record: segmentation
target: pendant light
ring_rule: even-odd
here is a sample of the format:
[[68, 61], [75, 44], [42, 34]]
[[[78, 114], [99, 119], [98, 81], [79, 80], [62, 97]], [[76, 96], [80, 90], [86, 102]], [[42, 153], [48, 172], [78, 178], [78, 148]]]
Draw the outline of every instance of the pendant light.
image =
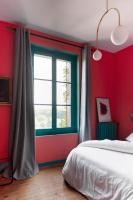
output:
[[96, 40], [96, 49], [94, 53], [93, 54], [93, 58], [96, 62], [97, 61], [101, 60], [102, 56], [102, 52], [100, 51], [98, 45], [99, 47], [98, 41], [99, 43], [99, 31], [101, 23], [104, 17], [112, 10], [116, 11], [118, 16], [118, 26], [112, 31], [111, 36], [111, 42], [115, 45], [121, 45], [125, 43], [127, 41], [128, 37], [128, 32], [124, 26], [122, 25], [121, 24], [120, 11], [116, 8], [110, 8], [109, 10], [108, 4], [108, 0], [106, 0], [106, 7], [107, 5], [105, 13], [103, 14], [99, 22], [97, 27]]

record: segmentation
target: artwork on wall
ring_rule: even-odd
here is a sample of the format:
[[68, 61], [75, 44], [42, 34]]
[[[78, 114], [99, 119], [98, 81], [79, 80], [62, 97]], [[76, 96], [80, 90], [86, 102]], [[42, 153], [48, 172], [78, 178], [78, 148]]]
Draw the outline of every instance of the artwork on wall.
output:
[[96, 98], [97, 107], [98, 117], [98, 121], [101, 122], [111, 122], [112, 121], [111, 117], [111, 113], [110, 108], [109, 99], [107, 98]]
[[10, 78], [6, 77], [0, 77], [0, 104], [11, 104], [12, 96], [12, 82]]

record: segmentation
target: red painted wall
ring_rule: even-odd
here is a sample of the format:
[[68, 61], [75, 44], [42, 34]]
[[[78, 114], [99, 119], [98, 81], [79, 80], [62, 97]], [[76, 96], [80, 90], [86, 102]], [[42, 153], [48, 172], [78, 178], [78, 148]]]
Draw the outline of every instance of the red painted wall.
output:
[[[98, 62], [92, 61], [92, 67], [91, 65], [92, 75], [91, 79], [92, 83], [92, 126], [93, 138], [95, 138], [96, 111], [95, 100], [96, 97], [109, 97], [111, 102], [111, 107], [113, 107], [113, 84], [114, 72], [113, 74], [114, 66], [114, 55], [110, 53], [103, 51], [103, 59]], [[65, 159], [68, 154], [71, 150], [73, 148], [78, 144], [78, 134], [70, 134], [68, 135], [60, 135], [52, 136], [36, 137], [36, 151], [37, 161], [40, 163], [47, 162], [55, 160], [60, 160]], [[0, 27], [2, 26], [3, 28], [0, 28], [0, 77], [2, 75], [6, 76], [13, 77], [14, 55], [15, 34], [12, 30], [7, 30], [4, 26], [11, 25], [7, 23], [0, 23]], [[8, 156], [8, 139], [10, 130], [11, 116], [11, 106], [0, 106], [0, 119], [1, 117], [0, 124], [0, 159], [3, 159]], [[37, 44], [48, 47], [59, 49], [65, 51], [71, 52], [79, 55], [81, 60], [81, 49], [70, 45], [58, 43], [58, 42], [51, 41], [47, 39], [41, 38], [35, 36], [31, 36], [31, 43]], [[35, 34], [39, 32], [34, 31]], [[66, 40], [60, 39], [64, 42]], [[41, 35], [46, 35], [45, 33]], [[53, 36], [48, 36], [51, 37]]]
[[96, 62], [92, 60], [92, 124], [93, 134], [95, 137], [95, 131], [96, 115], [95, 117], [96, 110], [95, 101], [95, 97], [99, 96], [100, 97], [109, 97], [110, 99], [111, 108], [112, 114], [112, 119], [117, 122], [119, 123], [118, 136], [119, 139], [125, 139], [132, 131], [133, 133], [133, 123], [130, 118], [131, 114], [132, 111], [133, 113], [133, 46], [131, 46], [127, 48], [114, 54], [106, 53], [108, 52], [103, 52], [103, 58], [100, 62]]
[[103, 56], [101, 60], [97, 62], [92, 59], [91, 71], [92, 77], [91, 76], [92, 92], [92, 100], [91, 98], [92, 104], [92, 129], [93, 139], [95, 139], [96, 129], [96, 97], [107, 97], [110, 99], [110, 103], [112, 114], [112, 119], [114, 119], [113, 110], [113, 88], [114, 70], [114, 54], [104, 51], [102, 51]]
[[[36, 137], [36, 154], [37, 160], [39, 163], [65, 159], [70, 151], [78, 144], [78, 134], [63, 134], [65, 135], [48, 136], [40, 137]], [[12, 25], [8, 23], [0, 22], [0, 76], [7, 76], [13, 78], [14, 60], [14, 56], [15, 36], [15, 32], [4, 27], [7, 26], [12, 27]], [[5, 160], [8, 156], [8, 145], [10, 129], [11, 121], [11, 112], [12, 106], [11, 106], [4, 105], [0, 106], [0, 141], [0, 160]], [[65, 51], [71, 52], [80, 56], [81, 54], [81, 49], [73, 46], [52, 41], [42, 38], [34, 36], [31, 36], [31, 42], [35, 44], [41, 45], [47, 47], [55, 48], [60, 50]], [[50, 37], [48, 38], [52, 38], [52, 36], [48, 36], [47, 34], [43, 34], [39, 33], [43, 36], [44, 35]], [[79, 45], [77, 44], [79, 43], [70, 42], [70, 43]], [[62, 39], [59, 40], [63, 41], [67, 41], [68, 40]], [[38, 33], [37, 31], [31, 31], [35, 33], [34, 34]]]
[[115, 62], [114, 79], [114, 83], [115, 83], [113, 91], [114, 93], [114, 115], [115, 119], [119, 124], [119, 137], [120, 139], [124, 139], [130, 132], [133, 132], [133, 123], [130, 119], [130, 115], [133, 110], [133, 46], [131, 46], [115, 54]]
[[[36, 153], [37, 161], [40, 163], [48, 162], [56, 160], [64, 160], [72, 149], [78, 145], [78, 135], [76, 134], [63, 134], [65, 135], [46, 136], [40, 137], [36, 137]], [[33, 44], [37, 44], [43, 46], [60, 50], [73, 53], [79, 55], [80, 59], [81, 61], [81, 57], [80, 57], [81, 53], [81, 49], [73, 46], [57, 42], [48, 40], [48, 39], [38, 37], [34, 36], [31, 36], [31, 41]], [[34, 33], [36, 34], [35, 30]]]
[[36, 156], [38, 163], [50, 162], [51, 161], [58, 160], [62, 160], [66, 159], [67, 156], [72, 149], [77, 146], [78, 142], [78, 134], [72, 134], [68, 135], [66, 134], [64, 135], [60, 135], [48, 136], [44, 136], [36, 137]]
[[[15, 36], [14, 32], [1, 27], [0, 28], [0, 76], [7, 76], [11, 78], [13, 77], [14, 55], [14, 44]], [[9, 104], [8, 106], [4, 105], [0, 105], [0, 160], [8, 157], [8, 140], [10, 128], [11, 118], [11, 108], [12, 108]]]

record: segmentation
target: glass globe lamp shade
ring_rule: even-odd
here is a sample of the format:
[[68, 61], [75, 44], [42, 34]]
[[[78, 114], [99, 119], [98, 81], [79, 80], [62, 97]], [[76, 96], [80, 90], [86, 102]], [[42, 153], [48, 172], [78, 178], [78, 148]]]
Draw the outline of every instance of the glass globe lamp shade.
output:
[[127, 41], [128, 37], [128, 32], [124, 26], [118, 25], [120, 26], [118, 26], [112, 31], [111, 36], [111, 42], [116, 45], [121, 45], [125, 43]]
[[101, 60], [102, 56], [101, 50], [100, 52], [98, 49], [93, 53], [93, 58], [96, 62], [97, 61]]

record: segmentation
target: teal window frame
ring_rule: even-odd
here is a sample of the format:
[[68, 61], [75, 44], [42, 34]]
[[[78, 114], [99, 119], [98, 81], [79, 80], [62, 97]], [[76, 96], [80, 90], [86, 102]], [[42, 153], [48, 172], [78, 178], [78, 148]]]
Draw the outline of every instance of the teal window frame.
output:
[[[36, 129], [36, 136], [51, 135], [73, 133], [77, 133], [78, 129], [78, 113], [77, 109], [78, 97], [78, 91], [77, 93], [78, 87], [77, 81], [78, 79], [78, 65], [77, 60], [78, 62], [78, 56], [70, 53], [66, 53], [64, 52], [49, 48], [41, 47], [43, 46], [32, 45], [32, 55], [33, 71], [34, 74], [34, 54], [44, 55], [47, 56], [51, 56], [52, 58], [52, 128], [50, 129]], [[60, 59], [70, 61], [71, 63], [71, 127], [61, 128], [57, 128], [56, 125], [56, 105], [57, 107], [56, 100], [56, 59]]]

